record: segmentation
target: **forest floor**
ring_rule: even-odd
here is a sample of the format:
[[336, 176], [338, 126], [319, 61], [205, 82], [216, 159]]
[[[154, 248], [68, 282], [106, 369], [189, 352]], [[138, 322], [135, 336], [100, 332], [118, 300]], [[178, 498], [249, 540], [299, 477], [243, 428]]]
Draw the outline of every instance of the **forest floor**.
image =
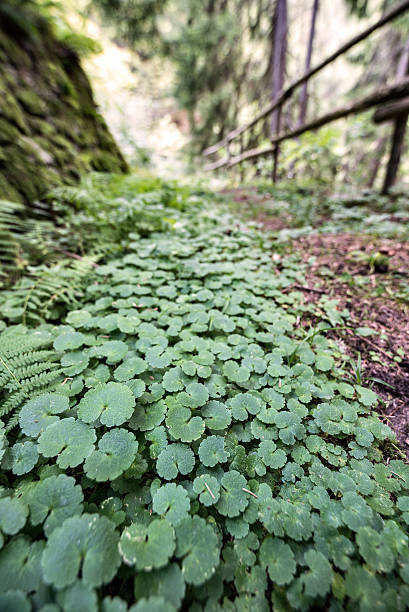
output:
[[[354, 231], [347, 231], [349, 223], [347, 219], [342, 232], [334, 233], [333, 221], [336, 216], [317, 207], [312, 215], [304, 217], [305, 210], [296, 210], [282, 206], [284, 202], [259, 188], [242, 188], [223, 192], [237, 204], [246, 218], [255, 220], [264, 230], [286, 238], [282, 246], [282, 254], [295, 253], [306, 266], [307, 287], [303, 287], [306, 302], [317, 304], [323, 295], [337, 301], [339, 310], [346, 308], [349, 312], [349, 321], [354, 327], [359, 326], [363, 331], [359, 335], [349, 328], [341, 335], [344, 348], [355, 362], [350, 374], [370, 385], [383, 401], [377, 406], [382, 419], [393, 429], [402, 448], [409, 454], [409, 296], [408, 292], [409, 246], [404, 229], [401, 238], [388, 236], [402, 232], [397, 226], [408, 222], [407, 212], [388, 211], [372, 221], [380, 227], [365, 230], [364, 223], [369, 219], [365, 205], [354, 220], [362, 221]], [[363, 205], [362, 201], [352, 203], [350, 209]], [[295, 227], [295, 236], [291, 236], [290, 227]], [[310, 220], [313, 226], [304, 234]], [[277, 253], [272, 256], [277, 260], [281, 256]]]

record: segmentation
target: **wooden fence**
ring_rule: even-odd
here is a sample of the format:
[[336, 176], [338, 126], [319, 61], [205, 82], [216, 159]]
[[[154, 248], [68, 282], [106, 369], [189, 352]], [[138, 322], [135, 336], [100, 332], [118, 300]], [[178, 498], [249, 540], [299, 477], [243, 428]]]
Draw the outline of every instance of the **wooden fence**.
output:
[[[382, 192], [386, 193], [395, 181], [404, 141], [405, 130], [409, 112], [409, 38], [403, 49], [396, 76], [395, 83], [381, 88], [363, 98], [348, 104], [288, 131], [281, 133], [279, 125], [277, 132], [271, 137], [269, 146], [260, 147], [244, 150], [244, 133], [249, 133], [275, 111], [281, 116], [282, 107], [292, 96], [298, 87], [308, 82], [311, 78], [370, 35], [409, 10], [409, 0], [404, 0], [385, 12], [379, 20], [345, 43], [325, 59], [291, 83], [261, 112], [251, 121], [236, 128], [220, 141], [204, 150], [203, 155], [210, 158], [221, 151], [226, 151], [225, 156], [207, 164], [206, 169], [211, 170], [222, 168], [230, 168], [246, 161], [255, 161], [259, 158], [273, 156], [273, 181], [277, 181], [277, 173], [280, 143], [286, 140], [295, 138], [306, 132], [317, 129], [336, 120], [365, 111], [372, 108], [377, 108], [374, 117], [374, 123], [393, 120], [394, 126], [389, 160]], [[232, 142], [238, 143], [238, 153], [232, 154]]]

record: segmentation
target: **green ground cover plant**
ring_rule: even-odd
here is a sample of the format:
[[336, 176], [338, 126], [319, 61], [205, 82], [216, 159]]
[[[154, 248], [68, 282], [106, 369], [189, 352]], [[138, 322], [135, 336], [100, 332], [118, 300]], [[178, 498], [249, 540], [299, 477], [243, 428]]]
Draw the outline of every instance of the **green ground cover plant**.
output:
[[[120, 237], [119, 249], [103, 254], [85, 276], [75, 304], [60, 299], [42, 312], [42, 321], [23, 320], [24, 311], [11, 307], [12, 289], [2, 296], [0, 346], [10, 345], [13, 338], [36, 338], [44, 352], [34, 362], [46, 358], [57, 377], [43, 389], [34, 386], [18, 404], [4, 410], [15, 387], [24, 389], [32, 366], [29, 355], [41, 348], [21, 348], [20, 356], [3, 351], [0, 359], [2, 414], [0, 433], [1, 477], [0, 502], [0, 610], [139, 612], [285, 610], [405, 611], [409, 597], [409, 466], [395, 454], [395, 436], [372, 411], [378, 400], [372, 389], [345, 380], [346, 354], [326, 333], [344, 325], [349, 314], [323, 298], [317, 323], [302, 324], [314, 309], [292, 285], [304, 283], [303, 268], [294, 256], [284, 256], [278, 264], [271, 256], [274, 243], [268, 236], [241, 224], [213, 202], [212, 197], [173, 190], [170, 200], [160, 185], [150, 197], [158, 223], [132, 226], [132, 200], [140, 204], [141, 195], [123, 179], [111, 210], [113, 227]], [[96, 213], [92, 235], [104, 241]], [[123, 212], [129, 226], [114, 225]], [[107, 199], [107, 182], [99, 197]], [[84, 203], [82, 215], [92, 216]]]
[[409, 200], [406, 193], [395, 192], [391, 197], [383, 196], [369, 190], [358, 194], [353, 188], [341, 190], [335, 195], [328, 187], [305, 185], [301, 182], [289, 181], [276, 186], [259, 179], [254, 181], [253, 187], [249, 187], [250, 193], [257, 194], [256, 198], [249, 197], [247, 205], [245, 201], [240, 203], [241, 214], [250, 219], [257, 217], [268, 222], [269, 218], [273, 220], [278, 218], [284, 221], [282, 229], [277, 229], [277, 239], [283, 243], [301, 236], [306, 236], [316, 233], [324, 234], [345, 232], [405, 240], [409, 239]]

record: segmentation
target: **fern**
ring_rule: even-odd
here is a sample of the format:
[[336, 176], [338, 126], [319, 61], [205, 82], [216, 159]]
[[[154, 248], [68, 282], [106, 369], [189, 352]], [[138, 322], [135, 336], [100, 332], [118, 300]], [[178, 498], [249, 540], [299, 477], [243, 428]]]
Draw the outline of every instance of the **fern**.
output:
[[5, 278], [18, 267], [19, 254], [21, 247], [21, 237], [23, 233], [27, 228], [27, 224], [17, 216], [22, 212], [24, 207], [21, 204], [0, 200], [0, 277]]
[[3, 303], [0, 309], [3, 315], [16, 322], [20, 322], [24, 325], [61, 317], [63, 309], [76, 306], [83, 293], [87, 278], [95, 265], [96, 256], [92, 258], [84, 258], [60, 262], [51, 266], [39, 266], [30, 270], [30, 276], [25, 276], [9, 291], [3, 292]]
[[61, 377], [61, 371], [56, 360], [56, 353], [48, 347], [52, 341], [35, 335], [27, 336], [25, 327], [20, 326], [10, 328], [0, 335], [0, 418], [8, 417], [7, 430], [16, 424], [19, 410], [27, 400], [40, 393], [54, 388]]

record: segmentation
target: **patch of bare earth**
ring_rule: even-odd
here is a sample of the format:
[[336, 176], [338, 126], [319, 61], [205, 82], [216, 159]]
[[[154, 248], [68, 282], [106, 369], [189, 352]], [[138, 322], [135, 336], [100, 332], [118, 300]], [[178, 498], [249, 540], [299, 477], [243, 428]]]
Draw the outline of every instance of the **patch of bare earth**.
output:
[[[339, 301], [340, 309], [347, 308], [350, 313], [350, 321], [354, 327], [368, 327], [379, 332], [366, 338], [350, 331], [343, 334], [343, 340], [349, 354], [356, 359], [357, 355], [361, 354], [363, 373], [367, 381], [373, 378], [383, 381], [386, 385], [374, 382], [372, 386], [385, 403], [377, 408], [382, 418], [396, 433], [399, 443], [409, 456], [409, 308], [394, 298], [398, 283], [409, 275], [409, 244], [387, 239], [376, 239], [365, 235], [358, 236], [344, 233], [333, 235], [315, 235], [299, 238], [291, 245], [291, 251], [299, 253], [303, 261], [307, 262], [314, 255], [315, 261], [307, 267], [308, 286], [319, 290], [329, 297]], [[356, 252], [368, 255], [378, 252], [388, 257], [388, 270], [383, 272], [372, 271], [367, 257], [356, 261]], [[306, 290], [306, 300], [317, 302], [323, 294]], [[364, 284], [354, 283], [354, 279], [366, 278], [368, 282]], [[331, 271], [323, 278], [321, 271], [322, 267]], [[395, 361], [393, 357], [401, 357], [401, 362]]]

